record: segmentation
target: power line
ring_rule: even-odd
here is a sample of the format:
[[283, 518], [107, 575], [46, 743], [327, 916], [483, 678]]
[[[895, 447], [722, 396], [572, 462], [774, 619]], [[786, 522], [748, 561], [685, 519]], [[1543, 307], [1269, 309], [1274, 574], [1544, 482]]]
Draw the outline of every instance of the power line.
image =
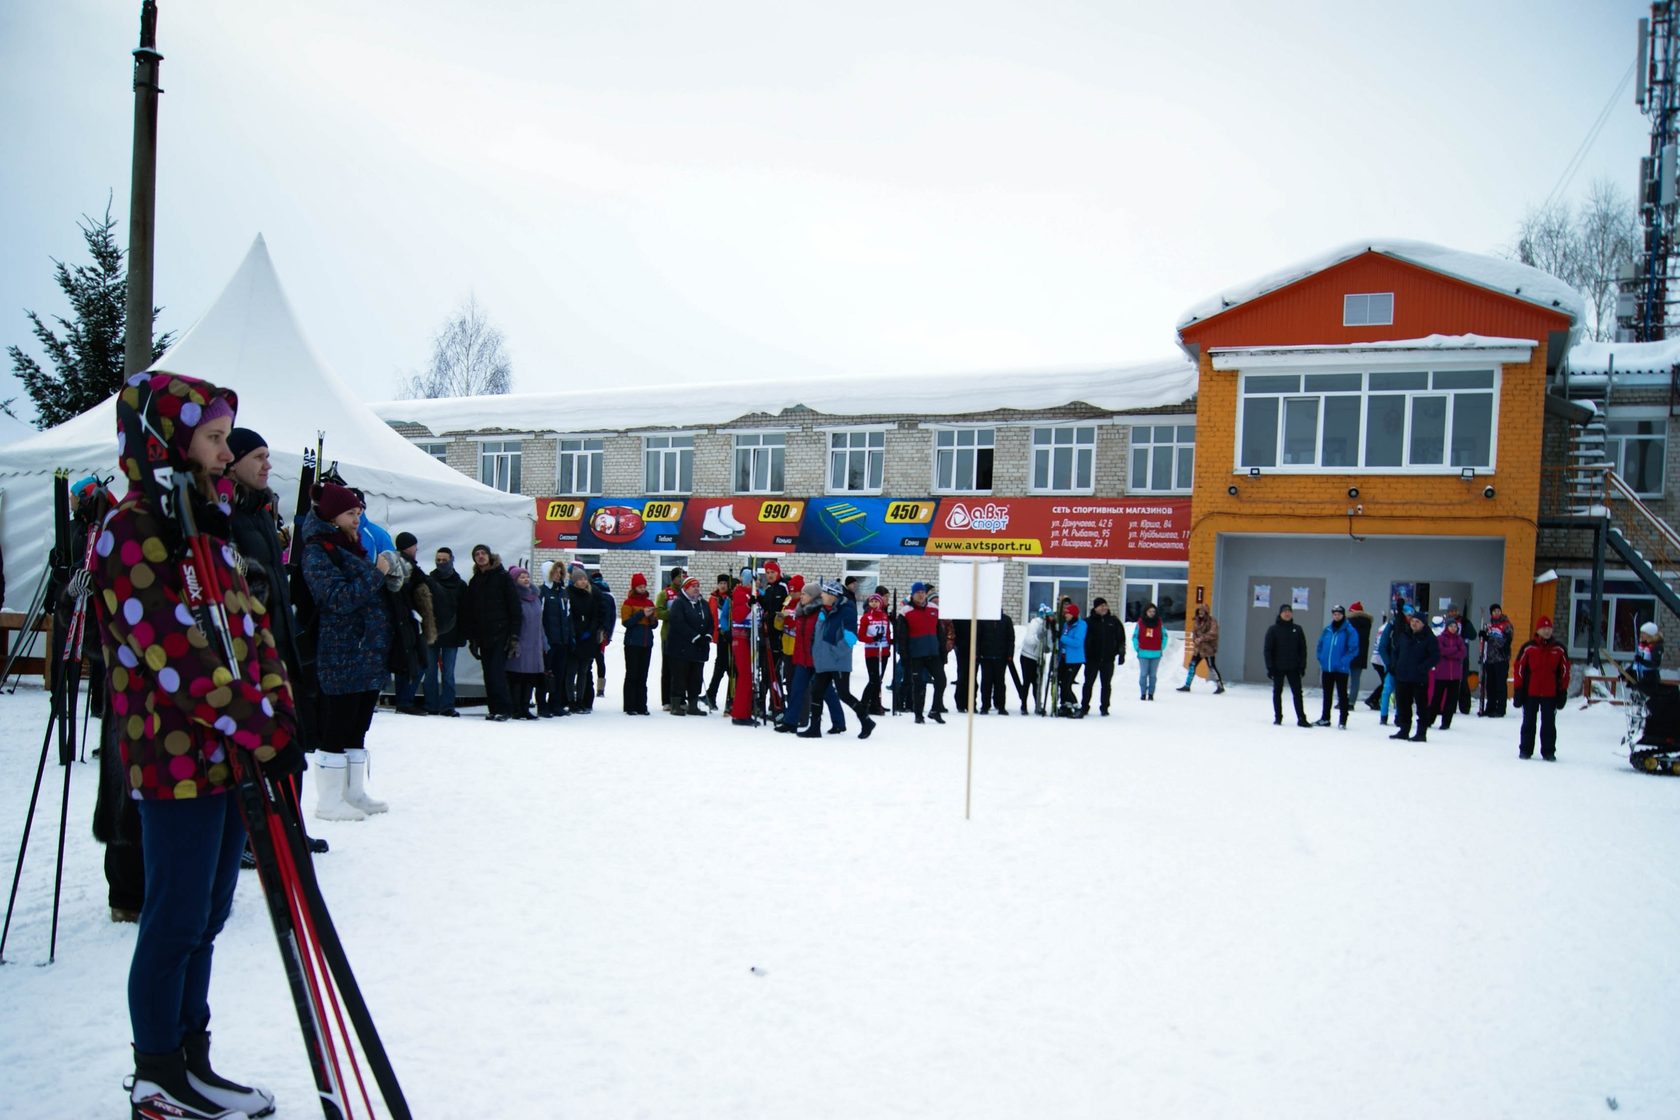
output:
[[1630, 63], [1593, 124], [1571, 158], [1559, 180], [1548, 195], [1542, 209], [1549, 208], [1562, 191], [1566, 189], [1582, 165], [1606, 123], [1616, 103], [1623, 95], [1634, 74], [1637, 63]]

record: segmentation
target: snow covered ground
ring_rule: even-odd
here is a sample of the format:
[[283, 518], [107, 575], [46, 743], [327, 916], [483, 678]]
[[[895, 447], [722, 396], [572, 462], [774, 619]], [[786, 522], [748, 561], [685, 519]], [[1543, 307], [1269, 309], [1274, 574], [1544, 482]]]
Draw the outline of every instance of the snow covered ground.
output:
[[[416, 1116], [591, 1117], [1033, 1117], [1564, 1117], [1680, 1115], [1680, 1071], [1667, 1051], [1680, 1019], [1667, 962], [1680, 922], [1674, 848], [1680, 781], [1637, 774], [1617, 750], [1621, 715], [1607, 706], [1562, 715], [1559, 763], [1515, 759], [1516, 721], [1463, 718], [1425, 745], [1392, 743], [1363, 706], [1349, 731], [1270, 726], [1268, 695], [1249, 687], [1135, 699], [1131, 664], [1117, 674], [1116, 716], [1080, 722], [988, 717], [976, 721], [973, 820], [963, 820], [965, 728], [885, 719], [873, 739], [798, 740], [713, 719], [625, 718], [615, 698], [594, 715], [519, 725], [378, 715], [371, 786], [393, 811], [368, 823], [317, 825], [334, 850], [317, 862], [333, 909]], [[79, 1118], [125, 1115], [119, 1082], [129, 1067], [124, 986], [134, 927], [108, 922], [99, 849], [89, 836], [93, 767], [75, 768], [57, 964], [45, 961], [61, 770], [50, 764], [0, 986], [0, 1116]], [[268, 1081], [286, 1118], [319, 1115], [256, 880], [248, 874], [217, 954], [214, 1027], [220, 1066]], [[9, 886], [45, 718], [43, 695], [24, 689], [0, 700], [0, 874]]]

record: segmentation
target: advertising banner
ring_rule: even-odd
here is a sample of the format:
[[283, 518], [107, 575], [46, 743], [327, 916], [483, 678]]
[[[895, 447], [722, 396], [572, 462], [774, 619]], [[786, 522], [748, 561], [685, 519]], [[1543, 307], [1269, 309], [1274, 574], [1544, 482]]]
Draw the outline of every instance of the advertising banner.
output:
[[534, 542], [537, 547], [573, 549], [577, 547], [578, 535], [587, 498], [539, 498], [535, 500], [536, 512], [536, 522]]
[[778, 497], [737, 497], [688, 499], [678, 534], [678, 548], [683, 550], [736, 552], [748, 554], [793, 552], [807, 504], [806, 500]]
[[575, 547], [582, 550], [636, 549], [641, 550], [675, 550], [686, 501], [681, 499], [627, 498], [590, 498], [586, 504]]
[[926, 549], [929, 528], [940, 505], [936, 498], [902, 499], [863, 496], [851, 497], [830, 496], [808, 499], [797, 545], [797, 551], [827, 553], [861, 553], [883, 555], [922, 555]]
[[928, 554], [988, 555], [1087, 560], [1119, 560], [1136, 563], [1187, 562], [1190, 524], [1190, 499], [1072, 497], [975, 499], [943, 497], [925, 547]]

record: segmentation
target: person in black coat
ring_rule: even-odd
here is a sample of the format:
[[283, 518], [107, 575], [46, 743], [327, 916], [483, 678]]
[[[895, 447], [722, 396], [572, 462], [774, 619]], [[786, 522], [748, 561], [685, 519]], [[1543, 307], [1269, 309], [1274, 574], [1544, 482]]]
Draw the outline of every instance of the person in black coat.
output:
[[1276, 621], [1267, 631], [1264, 640], [1264, 659], [1267, 675], [1271, 681], [1275, 726], [1282, 723], [1281, 692], [1286, 680], [1289, 684], [1297, 717], [1297, 727], [1312, 728], [1304, 709], [1302, 689], [1302, 675], [1307, 663], [1307, 646], [1303, 629], [1293, 621], [1292, 608], [1285, 604], [1279, 610]]
[[572, 712], [588, 712], [592, 710], [595, 693], [593, 676], [597, 653], [606, 627], [601, 615], [603, 604], [584, 567], [574, 561], [568, 570], [569, 585], [566, 590], [571, 637], [563, 680], [558, 687]]
[[453, 551], [447, 547], [439, 547], [435, 553], [431, 581], [434, 589], [433, 609], [438, 638], [429, 651], [421, 685], [428, 714], [457, 717], [455, 671], [459, 650], [468, 641], [461, 624], [462, 604], [468, 585], [455, 569]]
[[467, 639], [469, 651], [481, 661], [489, 706], [488, 720], [506, 721], [513, 713], [513, 700], [508, 687], [506, 668], [512, 649], [516, 648], [522, 627], [522, 611], [514, 580], [486, 544], [473, 547], [472, 556], [475, 570], [462, 601], [459, 624]]
[[[1015, 640], [1013, 622], [1006, 612], [998, 619], [977, 622], [976, 649], [979, 674], [979, 691], [977, 701], [977, 712], [982, 715], [994, 711], [1000, 715], [1008, 715], [1007, 671], [1014, 653]], [[966, 659], [966, 649], [959, 650], [959, 657]]]
[[668, 607], [665, 656], [671, 659], [672, 715], [703, 716], [707, 714], [700, 702], [703, 692], [704, 666], [709, 656], [714, 624], [711, 608], [701, 595], [699, 577], [689, 576], [684, 582], [680, 592]]
[[[1428, 672], [1439, 662], [1439, 645], [1422, 614], [1409, 614], [1404, 625], [1393, 628], [1392, 655], [1388, 660], [1388, 671], [1394, 682], [1394, 694], [1397, 705], [1396, 723], [1397, 731], [1389, 738], [1424, 742], [1431, 717], [1428, 702]], [[1416, 735], [1411, 734], [1413, 707], [1419, 712]]]
[[1085, 645], [1086, 670], [1082, 688], [1081, 715], [1088, 715], [1093, 691], [1100, 678], [1099, 712], [1103, 717], [1110, 714], [1112, 677], [1116, 663], [1124, 664], [1126, 638], [1122, 621], [1110, 611], [1106, 599], [1100, 597], [1093, 600], [1091, 613], [1087, 618]]

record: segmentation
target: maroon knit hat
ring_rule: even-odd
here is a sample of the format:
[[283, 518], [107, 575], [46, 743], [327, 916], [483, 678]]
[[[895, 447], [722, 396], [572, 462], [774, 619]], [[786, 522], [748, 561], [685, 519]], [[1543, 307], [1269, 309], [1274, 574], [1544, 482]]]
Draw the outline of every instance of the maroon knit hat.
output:
[[363, 504], [350, 489], [335, 483], [325, 482], [315, 486], [314, 503], [318, 516], [329, 522], [348, 511], [363, 508]]

